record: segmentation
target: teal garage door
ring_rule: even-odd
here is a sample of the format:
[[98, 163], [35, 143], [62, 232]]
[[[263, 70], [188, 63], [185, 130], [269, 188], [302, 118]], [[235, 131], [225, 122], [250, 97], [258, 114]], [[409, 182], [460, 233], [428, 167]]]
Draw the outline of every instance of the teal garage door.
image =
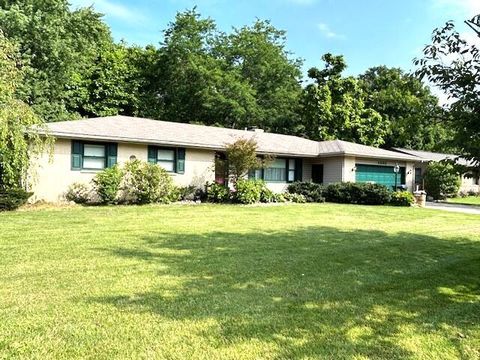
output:
[[356, 182], [363, 183], [369, 182], [384, 185], [391, 189], [395, 188], [395, 175], [397, 175], [397, 187], [405, 183], [405, 168], [401, 166], [399, 174], [395, 174], [393, 166], [386, 166], [368, 165], [356, 164]]

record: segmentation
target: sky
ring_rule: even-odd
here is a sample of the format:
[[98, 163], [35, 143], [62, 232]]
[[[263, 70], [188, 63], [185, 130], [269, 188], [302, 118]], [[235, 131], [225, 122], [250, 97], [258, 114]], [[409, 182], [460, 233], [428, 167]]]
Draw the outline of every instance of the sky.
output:
[[235, 1], [215, 0], [70, 0], [73, 8], [92, 5], [96, 10], [104, 14], [104, 19], [109, 25], [116, 40], [122, 39], [131, 44], [143, 45], [152, 44], [158, 45], [162, 39], [162, 32], [174, 18], [176, 13], [196, 6], [199, 13], [204, 17], [209, 17], [215, 20], [219, 29], [228, 32], [233, 28], [251, 24], [258, 18], [272, 21], [274, 26], [287, 32], [287, 49], [293, 53], [293, 57], [304, 59], [304, 71], [313, 66], [322, 66], [321, 56], [327, 52], [344, 55], [348, 64], [347, 75], [358, 75], [373, 66], [382, 65], [412, 70], [412, 58], [421, 57], [423, 47], [430, 42], [431, 34], [434, 28], [441, 26], [448, 20], [455, 20], [460, 32], [473, 39], [473, 35], [462, 22], [480, 13], [480, 0], [269, 0], [239, 0]]

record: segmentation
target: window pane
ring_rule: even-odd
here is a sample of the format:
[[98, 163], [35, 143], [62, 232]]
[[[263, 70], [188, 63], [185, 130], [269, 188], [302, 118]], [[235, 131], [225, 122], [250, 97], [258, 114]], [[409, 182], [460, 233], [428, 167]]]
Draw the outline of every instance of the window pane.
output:
[[156, 163], [167, 171], [172, 172], [174, 171], [174, 163], [170, 161], [159, 161]]
[[95, 145], [85, 144], [84, 147], [84, 156], [100, 157], [104, 157], [105, 155], [105, 146], [103, 145]]
[[294, 181], [295, 179], [295, 170], [289, 170], [288, 175], [288, 181]]
[[259, 180], [262, 179], [262, 170], [260, 169], [256, 169], [255, 172], [255, 179]]
[[285, 181], [286, 176], [285, 169], [273, 168], [269, 168], [265, 169], [265, 180], [268, 181]]
[[269, 168], [281, 168], [285, 169], [286, 167], [286, 160], [284, 159], [275, 159], [269, 166]]
[[159, 149], [157, 155], [157, 159], [160, 160], [167, 160], [174, 161], [174, 151], [172, 150]]
[[90, 169], [103, 169], [105, 166], [105, 162], [104, 158], [98, 158], [84, 157], [83, 162], [83, 168]]
[[291, 170], [295, 170], [295, 161], [294, 159], [290, 159], [289, 162], [289, 169]]

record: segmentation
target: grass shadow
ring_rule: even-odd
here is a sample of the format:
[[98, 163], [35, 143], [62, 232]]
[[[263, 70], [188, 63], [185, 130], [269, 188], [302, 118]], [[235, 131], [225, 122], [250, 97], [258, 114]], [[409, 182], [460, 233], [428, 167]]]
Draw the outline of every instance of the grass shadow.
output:
[[[89, 302], [113, 305], [123, 311], [148, 312], [163, 318], [178, 320], [202, 320], [213, 319], [218, 326], [210, 333], [203, 334], [225, 344], [248, 341], [254, 339], [279, 344], [278, 358], [350, 358], [357, 356], [372, 358], [409, 358], [415, 353], [415, 344], [407, 343], [412, 336], [442, 335], [456, 349], [458, 357], [465, 356], [464, 339], [476, 330], [480, 321], [480, 243], [465, 239], [445, 239], [405, 232], [394, 234], [367, 230], [341, 231], [332, 227], [307, 227], [286, 232], [256, 233], [213, 232], [199, 235], [166, 233], [145, 237], [134, 247], [103, 249], [116, 256], [159, 265], [157, 287], [147, 292], [121, 294], [112, 296], [89, 298]], [[172, 289], [162, 284], [163, 276], [177, 276], [181, 285]]]

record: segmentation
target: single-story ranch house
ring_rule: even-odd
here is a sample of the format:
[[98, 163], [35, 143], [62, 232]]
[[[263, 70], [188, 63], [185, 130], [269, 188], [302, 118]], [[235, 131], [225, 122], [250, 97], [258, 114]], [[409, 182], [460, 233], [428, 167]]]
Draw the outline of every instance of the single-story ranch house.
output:
[[[32, 189], [34, 195], [33, 200], [60, 201], [69, 187], [74, 182], [88, 183], [100, 170], [134, 158], [159, 164], [171, 173], [175, 183], [182, 186], [191, 185], [201, 187], [222, 177], [215, 168], [215, 156], [222, 156], [226, 146], [241, 138], [256, 140], [259, 154], [272, 154], [275, 158], [268, 168], [254, 172], [249, 176], [265, 180], [273, 191], [282, 192], [291, 181], [310, 181], [327, 184], [337, 182], [373, 182], [383, 184], [391, 188], [401, 185], [410, 190], [415, 190], [414, 169], [420, 158], [409, 154], [381, 149], [338, 140], [317, 142], [294, 136], [269, 133], [258, 130], [248, 131], [121, 116], [103, 117], [47, 124], [47, 132], [55, 138], [52, 157], [45, 153], [36, 163]], [[393, 170], [397, 166], [398, 174]]]
[[[265, 180], [269, 188], [277, 192], [284, 191], [288, 183], [296, 181], [310, 181], [326, 184], [338, 182], [369, 182], [382, 184], [393, 189], [396, 185], [412, 191], [423, 188], [423, 176], [428, 162], [458, 159], [456, 155], [396, 148], [391, 151], [338, 140], [316, 142], [295, 136], [267, 133], [258, 129], [248, 131], [122, 116], [105, 117], [53, 123], [47, 124], [47, 132], [55, 138], [52, 157], [46, 154], [35, 161], [32, 190], [34, 194], [33, 201], [42, 200], [52, 202], [60, 201], [71, 184], [76, 182], [89, 183], [98, 171], [134, 158], [159, 164], [170, 172], [176, 184], [181, 186], [192, 185], [202, 188], [206, 182], [222, 181], [224, 176], [215, 166], [215, 158], [224, 156], [225, 146], [241, 138], [247, 139], [254, 138], [257, 143], [259, 155], [266, 154], [272, 155], [276, 158], [267, 168], [253, 172], [250, 177]], [[460, 191], [480, 191], [479, 178], [463, 176]]]

